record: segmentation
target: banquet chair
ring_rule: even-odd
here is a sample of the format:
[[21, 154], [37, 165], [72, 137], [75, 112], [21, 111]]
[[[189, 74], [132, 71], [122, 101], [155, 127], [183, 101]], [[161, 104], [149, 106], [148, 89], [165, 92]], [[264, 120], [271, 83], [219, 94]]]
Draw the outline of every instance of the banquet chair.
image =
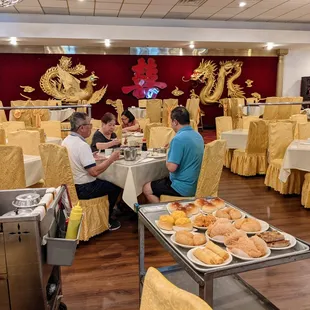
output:
[[22, 148], [18, 146], [6, 146], [0, 145], [0, 156], [1, 160], [0, 179], [0, 190], [15, 189], [19, 189], [26, 188], [25, 173], [24, 162]]
[[277, 122], [275, 123], [270, 123], [268, 126], [268, 159], [269, 165], [266, 174], [265, 181], [265, 185], [274, 189], [282, 194], [300, 194], [301, 191], [303, 172], [296, 170], [292, 169], [290, 175], [285, 183], [279, 180], [279, 175], [285, 153], [287, 148], [294, 139], [294, 124], [290, 122]]
[[250, 125], [250, 124], [252, 121], [256, 121], [260, 119], [259, 118], [258, 116], [243, 116], [242, 119], [242, 128], [245, 129], [249, 129]]
[[90, 123], [93, 125], [93, 128], [97, 128], [98, 129], [102, 127], [102, 123], [101, 120], [93, 119], [92, 118]]
[[6, 143], [6, 139], [5, 130], [0, 128], [0, 145], [5, 145]]
[[95, 133], [98, 129], [99, 128], [94, 127], [91, 129], [91, 133], [89, 137], [85, 139], [86, 142], [90, 145], [91, 145], [93, 137]]
[[[223, 163], [225, 154], [226, 146], [226, 141], [222, 140], [216, 140], [212, 142], [205, 145], [204, 153], [200, 172], [197, 185], [195, 196], [197, 198], [212, 196], [216, 197], [218, 194], [218, 190], [221, 176], [223, 168]], [[180, 200], [186, 199], [186, 197], [181, 197], [162, 195], [160, 198], [160, 202], [164, 202]]]
[[150, 124], [146, 124], [144, 134], [144, 138], [146, 139], [147, 147], [149, 147], [150, 137], [150, 132], [151, 128], [156, 127], [161, 127], [164, 125], [161, 123], [148, 123]]
[[301, 140], [305, 140], [310, 139], [310, 122], [306, 123], [304, 123], [300, 124], [302, 123], [297, 124], [298, 128], [298, 139]]
[[302, 187], [301, 204], [306, 208], [310, 208], [310, 173], [306, 173], [304, 178], [304, 182]]
[[64, 147], [53, 144], [40, 144], [39, 148], [41, 156], [45, 179], [45, 187], [57, 187], [63, 184], [67, 185], [72, 205], [76, 205], [78, 201], [83, 210], [84, 217], [83, 218], [80, 236], [80, 240], [85, 241], [89, 240], [92, 237], [108, 230], [109, 225], [108, 221], [109, 213], [109, 205], [108, 196], [86, 200], [79, 200], [77, 194], [74, 182], [67, 149]]
[[146, 118], [149, 118], [151, 123], [160, 123], [161, 121], [161, 116], [162, 110], [161, 112], [162, 106], [162, 100], [160, 99], [151, 99], [147, 101], [146, 108]]
[[146, 125], [150, 123], [150, 119], [148, 118], [137, 118], [137, 120], [139, 124], [141, 132], [144, 132], [145, 130]]
[[171, 141], [175, 135], [175, 133], [173, 129], [168, 127], [154, 127], [150, 129], [150, 133], [149, 148], [156, 148], [165, 147], [165, 146], [170, 144]]
[[172, 99], [164, 99], [163, 102], [163, 107], [162, 120], [163, 126], [167, 127], [171, 127], [171, 112], [174, 108], [178, 106], [178, 99], [170, 98]]
[[38, 131], [20, 130], [21, 131], [17, 131], [8, 133], [8, 143], [6, 144], [13, 146], [19, 146], [23, 149], [23, 154], [30, 155], [39, 156], [39, 155], [40, 133]]
[[[232, 129], [232, 120], [231, 116], [220, 116], [222, 117], [217, 117], [215, 118], [216, 128], [216, 137], [218, 140], [222, 138], [221, 137], [222, 132], [229, 131], [233, 130]], [[225, 157], [223, 162], [225, 167], [228, 168], [230, 168], [233, 154], [233, 150], [231, 149], [226, 149], [225, 153]]]
[[246, 176], [253, 176], [257, 174], [266, 174], [267, 166], [267, 154], [268, 132], [268, 128], [266, 124], [263, 120], [257, 120], [250, 123], [249, 131], [246, 148], [245, 150], [238, 149], [234, 150], [231, 165], [231, 171], [239, 175]]
[[[0, 110], [0, 123], [3, 122], [7, 122], [7, 118], [4, 110]], [[2, 101], [0, 101], [0, 107], [3, 107]]]
[[298, 139], [299, 133], [298, 135], [298, 131], [299, 129], [298, 124], [303, 124], [308, 122], [307, 115], [305, 114], [295, 114], [291, 116], [290, 115], [290, 120], [296, 122], [296, 125], [294, 135], [294, 139]]
[[63, 141], [70, 133], [71, 126], [70, 122], [62, 122], [61, 125], [61, 137]]
[[45, 134], [43, 129], [42, 128], [30, 127], [25, 127], [25, 129], [20, 129], [17, 131], [24, 130], [31, 131], [35, 131], [39, 132], [40, 138], [40, 143], [45, 143]]
[[[32, 124], [33, 109], [15, 109], [10, 111], [9, 118], [10, 121], [15, 121], [24, 122], [26, 127], [27, 126], [35, 126], [35, 124]], [[29, 100], [18, 100], [14, 101], [11, 101], [11, 107], [33, 107], [33, 103]]]
[[198, 132], [198, 127], [197, 123], [193, 120], [191, 118], [190, 123], [190, 125], [194, 130]]
[[0, 128], [4, 129], [7, 137], [9, 132], [17, 131], [17, 130], [21, 129], [25, 129], [25, 123], [20, 121], [9, 121], [0, 124]]
[[45, 130], [44, 131], [47, 137], [56, 137], [60, 138], [62, 137], [61, 132], [61, 125], [60, 121], [42, 121], [41, 124], [41, 128]]
[[228, 101], [229, 101], [229, 105], [231, 108], [232, 125], [233, 129], [237, 129], [242, 128], [242, 122], [243, 108], [245, 104], [244, 99], [242, 98], [229, 98]]
[[146, 274], [144, 281], [141, 301], [140, 310], [212, 310], [206, 302], [197, 296], [193, 294], [181, 289], [177, 287], [165, 278], [158, 270], [153, 267], [149, 267]]
[[198, 98], [189, 98], [191, 99], [187, 99], [186, 108], [188, 111], [190, 115], [190, 119], [195, 121], [197, 125], [197, 127], [200, 121], [200, 109], [199, 105], [200, 103], [200, 99]]
[[115, 125], [115, 127], [114, 131], [117, 137], [121, 142], [122, 139], [122, 126], [120, 125]]
[[146, 108], [147, 102], [147, 100], [145, 99], [141, 99], [143, 100], [138, 100], [138, 104], [139, 108]]

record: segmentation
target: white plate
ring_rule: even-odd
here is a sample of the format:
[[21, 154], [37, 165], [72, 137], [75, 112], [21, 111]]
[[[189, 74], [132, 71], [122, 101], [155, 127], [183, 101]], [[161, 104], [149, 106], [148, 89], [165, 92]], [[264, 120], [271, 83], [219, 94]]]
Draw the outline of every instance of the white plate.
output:
[[196, 264], [204, 267], [208, 267], [211, 268], [224, 266], [230, 264], [232, 260], [232, 256], [228, 251], [229, 257], [223, 264], [213, 265], [206, 264], [202, 262], [197, 258], [195, 257], [193, 253], [195, 249], [200, 248], [202, 249], [205, 248], [200, 246], [192, 249], [187, 252], [187, 256], [189, 260]]
[[[293, 238], [293, 236], [286, 233], [280, 232], [283, 236], [284, 234], [285, 240], [289, 240], [290, 241], [290, 245], [286, 247], [276, 248], [269, 247], [272, 250], [286, 250], [291, 248], [295, 246], [297, 242], [295, 238], [294, 236]], [[268, 244], [266, 245], [268, 246]]]
[[218, 236], [212, 237], [209, 236], [207, 230], [205, 233], [206, 237], [213, 241], [217, 243], [224, 244], [224, 238], [226, 237], [222, 236]]
[[241, 260], [248, 261], [255, 261], [260, 260], [266, 258], [270, 256], [271, 252], [270, 248], [267, 248], [267, 254], [259, 258], [249, 258], [240, 256], [235, 254], [231, 252], [229, 248], [226, 247], [227, 252], [231, 254], [233, 256]]
[[[222, 218], [218, 217], [215, 215], [218, 210], [215, 211], [211, 214], [217, 218], [217, 219], [221, 219]], [[245, 213], [243, 213], [243, 212], [239, 210], [241, 213], [241, 218], [238, 219], [241, 219], [245, 218]], [[224, 208], [222, 208], [222, 210], [228, 208], [226, 207]], [[236, 220], [230, 220], [232, 222]]]
[[175, 231], [173, 230], [166, 230], [162, 229], [158, 226], [158, 222], [160, 221], [156, 220], [155, 219], [155, 223], [160, 230], [165, 234], [170, 234], [171, 235], [175, 233]]
[[158, 153], [154, 154], [150, 153], [149, 152], [148, 157], [153, 158], [163, 158], [167, 156], [167, 154], [163, 153]]
[[[179, 243], [175, 241], [175, 234], [173, 234], [170, 238], [170, 239], [172, 242], [173, 243], [181, 247], [186, 248], [194, 248], [198, 246], [193, 245], [195, 246], [186, 245]], [[194, 232], [192, 233], [194, 234], [198, 234], [200, 233]], [[202, 246], [206, 244], [208, 240], [206, 240], [206, 243], [202, 245]]]
[[137, 132], [132, 135], [135, 137], [142, 137], [145, 135], [142, 133]]
[[192, 216], [190, 217], [192, 218], [190, 218], [193, 224], [193, 228], [194, 227], [201, 230], [205, 230], [205, 231], [209, 228], [205, 227], [195, 226], [194, 223], [194, 219], [198, 216], [200, 215], [199, 212], [198, 213]]
[[[261, 226], [261, 230], [259, 231], [253, 232], [249, 232], [245, 231], [248, 235], [252, 235], [261, 233], [267, 231], [269, 228], [269, 224], [267, 222], [254, 218], [255, 219], [259, 222]], [[240, 230], [244, 231], [241, 229], [240, 229]]]

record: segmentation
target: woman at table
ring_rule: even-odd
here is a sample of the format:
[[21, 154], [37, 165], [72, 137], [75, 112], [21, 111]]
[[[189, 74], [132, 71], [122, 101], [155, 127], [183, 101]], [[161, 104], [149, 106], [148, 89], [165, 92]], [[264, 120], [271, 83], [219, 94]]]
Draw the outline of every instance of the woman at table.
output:
[[115, 148], [120, 146], [121, 142], [118, 140], [116, 135], [114, 131], [115, 130], [116, 120], [115, 116], [111, 113], [107, 112], [109, 113], [105, 113], [101, 119], [102, 125], [102, 127], [95, 132], [92, 139], [91, 148], [93, 152], [110, 148]]
[[128, 110], [124, 110], [121, 116], [122, 124], [122, 131], [125, 132], [140, 132], [140, 126], [138, 122], [135, 118], [133, 114]]

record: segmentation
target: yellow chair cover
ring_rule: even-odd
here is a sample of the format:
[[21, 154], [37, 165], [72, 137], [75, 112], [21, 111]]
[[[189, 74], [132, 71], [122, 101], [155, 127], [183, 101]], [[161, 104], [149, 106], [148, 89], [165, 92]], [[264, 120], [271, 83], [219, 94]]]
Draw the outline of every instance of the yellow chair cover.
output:
[[[7, 120], [6, 114], [4, 110], [0, 110], [0, 122], [6, 122]], [[0, 101], [0, 107], [3, 107], [2, 101]]]
[[251, 98], [246, 98], [246, 102], [249, 103], [257, 103], [258, 101], [258, 99], [254, 97], [249, 97]]
[[304, 182], [303, 184], [302, 191], [301, 204], [306, 208], [310, 208], [310, 173], [306, 173], [305, 176]]
[[166, 146], [168, 143], [169, 145], [171, 141], [175, 135], [175, 133], [173, 129], [168, 127], [154, 127], [150, 129], [150, 135], [149, 148], [158, 148]]
[[8, 133], [8, 145], [16, 146], [20, 146], [23, 150], [23, 154], [40, 156], [39, 155], [40, 133], [37, 131], [19, 130], [21, 131], [12, 132]]
[[296, 122], [296, 125], [294, 133], [294, 139], [298, 139], [299, 134], [298, 133], [298, 127], [299, 129], [298, 124], [308, 123], [306, 122], [308, 122], [307, 115], [305, 114], [295, 114], [290, 117], [290, 120]]
[[188, 111], [190, 115], [190, 119], [194, 120], [197, 124], [198, 125], [200, 121], [200, 109], [199, 105], [200, 103], [200, 99], [198, 98], [191, 98], [187, 100], [186, 108]]
[[146, 118], [149, 118], [151, 123], [157, 123], [161, 122], [161, 118], [162, 100], [160, 99], [151, 99], [147, 101], [146, 108]]
[[[74, 183], [69, 159], [67, 149], [64, 147], [53, 144], [40, 144], [39, 148], [41, 156], [45, 179], [45, 187], [57, 187], [63, 184], [66, 184], [68, 188], [71, 201], [73, 205], [77, 204], [78, 199]], [[107, 230], [109, 226], [108, 220], [109, 214], [109, 207], [108, 196], [86, 200], [80, 200], [80, 204], [83, 210], [84, 216], [81, 229], [80, 240], [85, 241], [89, 240], [90, 238]]]
[[44, 131], [47, 137], [56, 137], [60, 138], [62, 137], [61, 132], [61, 125], [60, 121], [42, 121], [41, 124], [41, 128], [45, 130]]
[[248, 129], [250, 128], [250, 124], [252, 121], [256, 121], [260, 119], [259, 118], [258, 116], [243, 116], [242, 121], [242, 128], [244, 129]]
[[162, 120], [163, 126], [167, 127], [171, 127], [171, 112], [174, 108], [178, 106], [178, 99], [171, 98], [173, 99], [164, 99], [163, 102], [163, 109]]
[[[198, 198], [210, 196], [218, 196], [218, 189], [223, 167], [223, 163], [225, 154], [226, 146], [226, 141], [222, 140], [216, 140], [212, 142], [205, 145], [204, 154], [196, 191], [195, 196]], [[186, 199], [185, 197], [176, 197], [172, 196], [162, 195], [160, 197], [160, 201], [163, 202], [179, 200]]]
[[5, 130], [1, 128], [0, 129], [0, 145], [5, 145], [6, 143], [6, 137]]
[[[35, 127], [40, 127], [41, 123], [41, 121], [49, 121], [50, 117], [49, 110], [47, 109], [33, 109], [35, 110], [30, 110], [32, 114], [31, 118], [32, 120], [32, 126]], [[34, 100], [36, 101], [31, 101], [31, 104], [34, 106], [48, 106], [48, 101], [46, 100]]]
[[70, 122], [62, 122], [61, 125], [61, 130], [65, 129], [69, 129], [69, 131], [61, 131], [61, 138], [64, 140], [70, 133], [71, 126]]
[[145, 99], [141, 99], [143, 100], [138, 100], [138, 106], [141, 108], [146, 108], [147, 104], [147, 100]]
[[141, 302], [140, 310], [212, 310], [207, 303], [197, 296], [192, 294], [177, 287], [165, 278], [156, 268], [150, 267], [147, 272], [144, 280], [142, 297]]
[[24, 161], [23, 157], [22, 148], [17, 146], [6, 146], [0, 145], [0, 156], [1, 160], [0, 179], [0, 190], [15, 189], [19, 189], [26, 188]]
[[161, 127], [164, 125], [161, 123], [148, 123], [150, 124], [146, 124], [144, 134], [144, 138], [145, 138], [147, 143], [147, 147], [149, 147], [150, 139], [150, 132], [151, 128], [156, 127]]
[[27, 127], [24, 129], [18, 129], [20, 130], [35, 131], [39, 132], [40, 138], [40, 143], [45, 143], [45, 134], [43, 129], [34, 127]]
[[9, 121], [0, 124], [0, 128], [4, 129], [7, 137], [8, 133], [20, 130], [21, 129], [25, 129], [25, 123], [21, 121]]
[[278, 122], [274, 123], [270, 123], [268, 126], [268, 157], [269, 165], [266, 174], [265, 181], [265, 185], [274, 189], [282, 194], [300, 194], [304, 172], [292, 169], [289, 177], [286, 184], [279, 180], [279, 175], [285, 153], [287, 148], [294, 138], [294, 124], [290, 122]]
[[249, 134], [248, 136], [247, 145], [245, 150], [237, 149], [233, 152], [233, 156], [231, 166], [231, 172], [244, 176], [252, 176], [258, 174], [266, 174], [267, 166], [267, 156], [266, 156], [268, 140], [268, 128], [266, 124], [263, 120], [259, 120], [250, 122]]
[[306, 123], [302, 123], [304, 124], [299, 123], [298, 126], [298, 139], [301, 140], [306, 140], [310, 138], [310, 122]]
[[190, 126], [196, 131], [198, 131], [198, 126], [196, 122], [192, 119], [190, 121]]
[[[10, 121], [20, 121], [25, 123], [25, 126], [36, 126], [32, 124], [32, 110], [28, 110], [22, 109], [24, 110], [12, 110], [10, 111], [10, 115], [9, 117]], [[17, 100], [15, 101], [11, 101], [11, 106], [14, 107], [22, 107], [33, 106], [30, 100], [27, 101], [23, 100]]]
[[231, 108], [229, 98], [224, 98], [219, 100], [221, 106], [222, 104], [223, 108], [223, 112], [224, 116], [231, 116]]
[[99, 128], [95, 128], [95, 127], [91, 129], [91, 133], [89, 137], [85, 139], [88, 144], [91, 145], [93, 137], [93, 136], [98, 129]]
[[117, 136], [118, 139], [121, 140], [122, 140], [122, 126], [120, 125], [116, 125], [114, 131]]
[[91, 124], [94, 126], [92, 127], [98, 129], [102, 127], [102, 123], [101, 120], [93, 119], [91, 119]]
[[229, 98], [228, 101], [229, 101], [229, 105], [231, 108], [232, 125], [234, 130], [235, 129], [242, 128], [242, 122], [243, 108], [245, 104], [244, 99], [245, 98]]
[[146, 125], [150, 123], [150, 119], [148, 118], [138, 118], [137, 120], [139, 124], [140, 128], [140, 129], [143, 133], [145, 130]]

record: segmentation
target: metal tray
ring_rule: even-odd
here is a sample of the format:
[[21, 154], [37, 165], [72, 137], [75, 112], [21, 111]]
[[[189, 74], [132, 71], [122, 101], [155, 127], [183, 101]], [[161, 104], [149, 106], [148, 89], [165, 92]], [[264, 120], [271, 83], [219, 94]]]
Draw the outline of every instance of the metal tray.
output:
[[[180, 254], [192, 267], [198, 271], [205, 273], [213, 273], [217, 271], [231, 269], [229, 268], [245, 266], [257, 264], [267, 261], [294, 256], [309, 251], [309, 247], [308, 244], [295, 237], [297, 242], [294, 247], [286, 250], [276, 251], [271, 251], [271, 255], [267, 258], [251, 261], [244, 261], [234, 257], [231, 263], [225, 266], [219, 267], [205, 268], [197, 265], [190, 261], [187, 257], [187, 252], [191, 249], [186, 249], [178, 246], [172, 243], [170, 239], [171, 235], [165, 234], [159, 229], [155, 223], [155, 220], [158, 220], [159, 216], [162, 215], [169, 214], [166, 207], [166, 203], [162, 203], [158, 204], [139, 206], [139, 211], [146, 219], [174, 250]], [[241, 211], [249, 217], [253, 217], [253, 216], [226, 201], [224, 202], [228, 205]], [[282, 230], [273, 227], [271, 224], [269, 230], [274, 229], [280, 231]], [[225, 246], [218, 243], [215, 243], [219, 246], [225, 250]], [[184, 202], [191, 202], [195, 200], [184, 200]], [[197, 230], [203, 233], [206, 231]]]

